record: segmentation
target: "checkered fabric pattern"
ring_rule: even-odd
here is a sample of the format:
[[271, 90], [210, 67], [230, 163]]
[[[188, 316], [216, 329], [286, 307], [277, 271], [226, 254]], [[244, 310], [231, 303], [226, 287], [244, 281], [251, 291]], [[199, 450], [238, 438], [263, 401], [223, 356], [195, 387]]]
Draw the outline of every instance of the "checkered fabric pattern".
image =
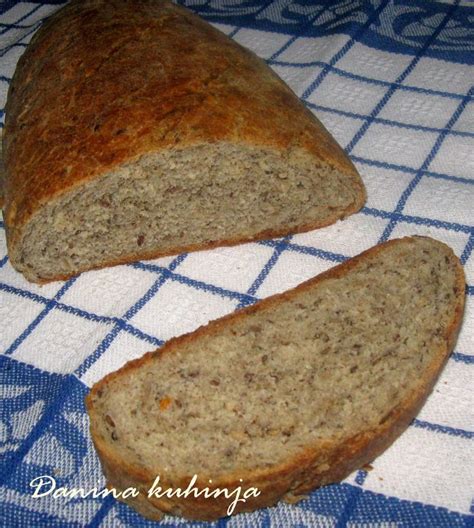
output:
[[[285, 290], [382, 241], [410, 234], [426, 234], [450, 244], [465, 266], [468, 281], [466, 318], [457, 346], [429, 400], [407, 431], [374, 463], [371, 471], [358, 470], [342, 483], [316, 490], [307, 500], [221, 520], [217, 525], [228, 528], [306, 526], [324, 527], [473, 526], [474, 454], [473, 378], [474, 368], [474, 255], [474, 3], [469, 1], [305, 0], [185, 0], [180, 2], [265, 59], [326, 125], [357, 165], [368, 191], [368, 202], [361, 212], [330, 227], [285, 238], [143, 262], [87, 273], [68, 281], [39, 287], [27, 282], [9, 265], [2, 222], [0, 226], [0, 470], [0, 526], [5, 527], [81, 526], [128, 527], [156, 526], [114, 500], [32, 498], [31, 479], [43, 474], [56, 476], [58, 486], [91, 488], [105, 484], [91, 444], [83, 399], [90, 385], [125, 362], [161, 345], [168, 339], [271, 294]], [[60, 7], [61, 1], [44, 2], [0, 1], [0, 108], [5, 104], [7, 89], [17, 61], [44, 18]], [[166, 518], [161, 525], [188, 526], [183, 520]]]

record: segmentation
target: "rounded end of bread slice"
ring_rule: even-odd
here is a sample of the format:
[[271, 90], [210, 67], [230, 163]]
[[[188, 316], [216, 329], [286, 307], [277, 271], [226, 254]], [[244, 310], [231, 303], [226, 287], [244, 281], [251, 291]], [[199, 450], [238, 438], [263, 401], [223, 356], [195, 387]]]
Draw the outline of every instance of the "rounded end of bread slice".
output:
[[452, 349], [462, 320], [465, 282], [461, 263], [447, 246], [430, 238], [412, 237], [381, 244], [294, 289], [213, 322], [190, 334], [169, 341], [162, 349], [131, 362], [94, 385], [87, 399], [92, 437], [109, 484], [121, 490], [132, 485], [141, 491], [138, 498], [125, 501], [149, 518], [158, 518], [164, 512], [192, 519], [212, 520], [227, 515], [231, 501], [222, 495], [217, 498], [147, 496], [157, 476], [163, 489], [185, 489], [195, 474], [199, 489], [258, 489], [259, 495], [239, 503], [233, 513], [269, 506], [282, 499], [294, 502], [316, 487], [341, 480], [351, 472], [374, 459], [398, 437], [421, 408]]

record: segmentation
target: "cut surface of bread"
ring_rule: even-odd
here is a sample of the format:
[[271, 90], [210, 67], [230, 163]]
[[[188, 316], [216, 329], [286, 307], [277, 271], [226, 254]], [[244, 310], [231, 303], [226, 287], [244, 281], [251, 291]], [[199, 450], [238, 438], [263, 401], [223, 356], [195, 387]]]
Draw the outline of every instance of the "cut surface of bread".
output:
[[158, 518], [164, 512], [195, 519], [212, 520], [226, 515], [229, 501], [224, 498], [147, 498], [147, 491], [158, 475], [162, 486], [185, 487], [195, 474], [201, 486], [259, 488], [260, 496], [238, 505], [236, 511], [248, 511], [276, 503], [280, 498], [292, 502], [315, 487], [337, 481], [376, 457], [404, 430], [423, 404], [454, 344], [464, 308], [464, 275], [459, 261], [446, 245], [428, 238], [414, 237], [384, 243], [288, 292], [267, 299], [167, 343], [161, 350], [129, 363], [94, 386], [87, 399], [92, 436], [109, 485], [121, 490], [132, 485], [141, 490], [140, 497], [126, 501], [147, 517]]
[[73, 0], [49, 19], [36, 34], [18, 64], [7, 98], [5, 133], [5, 219], [10, 262], [31, 281], [43, 282], [67, 277], [88, 269], [146, 258], [287, 234], [325, 226], [359, 210], [365, 201], [365, 189], [353, 164], [319, 121], [262, 60], [184, 8], [159, 0]]

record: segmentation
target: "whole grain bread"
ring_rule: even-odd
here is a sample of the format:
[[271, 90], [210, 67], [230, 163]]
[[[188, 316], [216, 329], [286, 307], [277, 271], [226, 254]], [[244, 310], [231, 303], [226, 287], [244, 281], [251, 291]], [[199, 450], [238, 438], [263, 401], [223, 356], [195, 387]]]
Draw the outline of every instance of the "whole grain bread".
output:
[[42, 282], [68, 277], [85, 270], [135, 260], [286, 234], [325, 226], [358, 210], [365, 202], [365, 190], [356, 169], [328, 132], [279, 77], [262, 60], [184, 8], [162, 0], [73, 0], [49, 19], [35, 35], [18, 64], [8, 95], [4, 144], [7, 177], [5, 183], [5, 219], [10, 262], [31, 281]]
[[425, 401], [454, 345], [463, 314], [465, 281], [460, 262], [448, 246], [427, 237], [412, 237], [392, 241], [373, 248], [290, 291], [266, 299], [250, 307], [213, 322], [192, 333], [169, 341], [162, 349], [131, 362], [94, 385], [87, 399], [92, 435], [108, 484], [118, 490], [134, 486], [141, 494], [125, 501], [148, 518], [159, 519], [164, 512], [192, 519], [212, 520], [226, 515], [230, 501], [223, 496], [214, 499], [199, 497], [147, 498], [147, 492], [158, 475], [163, 489], [185, 489], [195, 474], [199, 489], [247, 489], [255, 486], [261, 494], [237, 505], [236, 512], [271, 506], [281, 499], [294, 502], [316, 487], [339, 481], [377, 456], [403, 432]]

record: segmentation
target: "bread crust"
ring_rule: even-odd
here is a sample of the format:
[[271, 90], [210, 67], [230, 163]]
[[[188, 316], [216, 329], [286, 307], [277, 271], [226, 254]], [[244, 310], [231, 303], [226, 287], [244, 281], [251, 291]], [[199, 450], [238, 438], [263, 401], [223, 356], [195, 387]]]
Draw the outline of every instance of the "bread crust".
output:
[[[462, 266], [450, 248], [441, 242], [435, 241], [441, 246], [448, 248], [456, 265], [456, 296], [457, 302], [452, 319], [443, 336], [443, 344], [427, 369], [427, 374], [407, 399], [389, 413], [377, 427], [362, 432], [343, 442], [322, 441], [305, 449], [298, 455], [275, 467], [230, 475], [214, 480], [213, 487], [233, 489], [240, 485], [247, 487], [257, 487], [261, 493], [258, 497], [237, 505], [235, 513], [249, 511], [274, 505], [281, 499], [294, 503], [312, 490], [320, 486], [340, 481], [352, 472], [376, 458], [405, 430], [424, 404], [453, 348], [461, 325], [464, 310], [465, 290], [465, 278]], [[222, 497], [214, 500], [200, 498], [146, 499], [146, 492], [156, 476], [117, 457], [96, 431], [94, 408], [94, 398], [114, 379], [145, 365], [158, 354], [170, 354], [183, 343], [192, 342], [200, 336], [219, 333], [220, 329], [233, 321], [243, 318], [266, 307], [285, 302], [301, 292], [323, 281], [345, 275], [362, 260], [375, 255], [394, 244], [414, 244], [420, 236], [393, 240], [378, 245], [343, 263], [303, 283], [291, 290], [266, 298], [253, 305], [213, 321], [191, 333], [171, 339], [159, 351], [149, 352], [142, 357], [129, 362], [120, 369], [109, 374], [93, 386], [86, 398], [86, 405], [91, 421], [91, 435], [109, 485], [121, 489], [131, 486], [143, 491], [138, 498], [125, 501], [147, 518], [159, 520], [164, 512], [182, 516], [189, 519], [210, 521], [225, 516], [230, 501]], [[162, 487], [186, 487], [191, 477], [175, 481], [161, 481]], [[201, 487], [209, 486], [208, 481], [203, 481]]]
[[[345, 210], [322, 221], [295, 228], [300, 231], [321, 227], [359, 210], [365, 201], [365, 188], [352, 162], [323, 126], [275, 73], [259, 58], [184, 8], [162, 0], [74, 0], [57, 12], [41, 27], [20, 59], [8, 93], [4, 139], [5, 179], [5, 222], [10, 260], [16, 267], [25, 231], [42, 207], [79, 188], [144, 155], [168, 150], [222, 142], [265, 148], [282, 153], [299, 148], [312, 156], [316, 163], [323, 163], [345, 174], [354, 191], [354, 202]], [[237, 238], [187, 247], [176, 246], [166, 254], [238, 243], [249, 238]], [[117, 260], [101, 263], [98, 267], [164, 255], [159, 249], [146, 255], [140, 251]], [[71, 276], [36, 277], [27, 273], [29, 280], [46, 282]], [[251, 240], [285, 234], [289, 231], [264, 231]]]
[[5, 172], [5, 168], [3, 158], [3, 132], [1, 129], [0, 134], [0, 208], [3, 208], [4, 204], [4, 190]]

